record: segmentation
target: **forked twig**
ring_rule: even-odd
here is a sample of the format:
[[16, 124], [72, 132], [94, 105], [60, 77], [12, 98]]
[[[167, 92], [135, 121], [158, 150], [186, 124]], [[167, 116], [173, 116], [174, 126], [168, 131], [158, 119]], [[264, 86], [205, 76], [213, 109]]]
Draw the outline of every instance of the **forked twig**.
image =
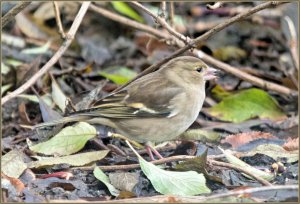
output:
[[65, 38], [65, 34], [62, 24], [60, 16], [59, 5], [58, 7], [58, 2], [54, 1], [53, 2], [54, 10], [55, 12], [55, 16], [58, 27], [58, 31], [61, 35], [64, 40]]
[[36, 73], [30, 79], [17, 89], [9, 94], [2, 98], [1, 103], [2, 105], [6, 103], [8, 101], [14, 98], [18, 95], [22, 93], [32, 86], [39, 78], [43, 75], [54, 65], [67, 49], [70, 45], [74, 37], [83, 18], [90, 4], [90, 2], [83, 2], [81, 7], [69, 31], [66, 36], [66, 40], [64, 42], [61, 46], [48, 62]]

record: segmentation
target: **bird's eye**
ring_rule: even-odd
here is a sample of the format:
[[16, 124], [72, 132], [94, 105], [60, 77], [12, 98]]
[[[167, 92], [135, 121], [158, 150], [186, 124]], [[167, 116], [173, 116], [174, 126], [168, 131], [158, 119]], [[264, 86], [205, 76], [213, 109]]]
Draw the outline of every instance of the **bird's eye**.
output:
[[200, 73], [203, 69], [203, 67], [200, 67], [195, 70]]

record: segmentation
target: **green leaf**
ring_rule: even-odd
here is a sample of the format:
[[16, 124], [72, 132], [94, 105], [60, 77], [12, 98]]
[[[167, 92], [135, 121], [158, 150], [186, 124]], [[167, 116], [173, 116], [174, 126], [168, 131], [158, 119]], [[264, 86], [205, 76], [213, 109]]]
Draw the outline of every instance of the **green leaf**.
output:
[[206, 147], [206, 149], [203, 153], [203, 154], [196, 157], [195, 158], [186, 160], [180, 163], [175, 166], [175, 169], [179, 171], [191, 170], [195, 171], [199, 173], [203, 173], [205, 174], [207, 173], [206, 169], [207, 163], [207, 153], [208, 149]]
[[222, 61], [226, 61], [231, 60], [233, 59], [238, 60], [245, 58], [247, 55], [246, 51], [237, 47], [233, 46], [226, 46], [217, 49], [213, 51], [213, 56], [218, 59]]
[[1, 170], [5, 175], [16, 178], [20, 178], [19, 177], [27, 167], [23, 160], [23, 153], [17, 150], [13, 150], [2, 156], [1, 161]]
[[[250, 172], [251, 172], [257, 176], [262, 178], [268, 181], [273, 180], [275, 176], [273, 175], [275, 174], [268, 173], [264, 171], [262, 171], [253, 167], [239, 159], [233, 155], [229, 153], [226, 151], [222, 150], [225, 155], [226, 158], [230, 163], [240, 167], [242, 167]], [[252, 179], [253, 178], [245, 174], [242, 174], [245, 176]]]
[[68, 164], [72, 166], [82, 166], [90, 163], [96, 161], [98, 161], [105, 157], [109, 151], [110, 150], [100, 150], [102, 151], [87, 152], [74, 155], [65, 156], [61, 157], [38, 157], [39, 161], [36, 161], [32, 162], [29, 164], [30, 168], [38, 168], [44, 166], [50, 166], [58, 164]]
[[2, 62], [1, 63], [1, 74], [5, 75], [11, 70], [9, 66], [8, 66]]
[[[17, 97], [29, 100], [36, 103], [39, 103], [39, 101], [38, 97], [34, 95], [25, 94], [21, 94], [17, 96]], [[49, 106], [52, 106], [53, 103], [51, 98], [49, 94], [46, 94], [41, 97], [45, 103]]]
[[210, 189], [206, 185], [206, 181], [204, 176], [194, 171], [180, 172], [176, 172], [168, 171], [161, 169], [153, 164], [146, 161], [139, 156], [139, 161], [142, 170], [147, 177], [151, 182], [156, 191], [160, 192], [161, 194], [170, 195], [189, 196], [201, 194], [206, 193], [211, 193]]
[[119, 85], [125, 84], [126, 83], [137, 75], [138, 74], [134, 71], [126, 67], [112, 67], [108, 69], [103, 71], [99, 72], [100, 75], [110, 80]]
[[56, 135], [49, 140], [29, 147], [32, 151], [40, 153], [47, 155], [68, 155], [77, 152], [82, 149], [88, 140], [96, 136], [96, 131], [95, 127], [92, 126], [85, 122], [80, 122], [74, 126], [70, 126], [65, 128], [62, 130]]
[[42, 46], [38, 47], [25, 49], [21, 51], [21, 53], [26, 54], [37, 55], [47, 53], [49, 50], [49, 46], [50, 48], [51, 43], [49, 40], [47, 43]]
[[217, 84], [211, 91], [211, 92], [216, 99], [221, 100], [227, 97], [228, 96], [232, 95], [234, 93], [224, 90], [223, 87]]
[[99, 180], [105, 184], [112, 195], [117, 196], [118, 196], [120, 192], [115, 187], [110, 184], [110, 180], [109, 179], [105, 174], [99, 167], [95, 167], [94, 171], [93, 172], [94, 176]]
[[175, 195], [184, 196], [195, 195], [205, 193], [211, 193], [210, 189], [206, 185], [206, 181], [204, 176], [194, 171], [180, 172], [176, 172], [168, 171], [161, 169], [153, 164], [146, 161], [139, 155], [127, 140], [126, 141], [127, 145], [130, 147], [137, 156], [139, 160], [140, 165], [143, 172], [151, 182], [156, 191], [160, 192], [161, 194], [170, 195]]
[[52, 77], [52, 96], [53, 100], [58, 106], [62, 111], [63, 112], [65, 111], [67, 98], [60, 88], [56, 81]]
[[224, 121], [228, 121], [238, 123], [246, 120], [252, 118], [256, 117], [273, 120], [277, 120], [286, 118], [285, 114], [283, 113], [276, 100], [270, 96], [267, 92], [256, 88], [252, 88], [250, 89], [244, 90], [232, 95], [225, 98], [218, 104], [208, 109], [208, 113], [217, 118]]
[[221, 138], [221, 135], [217, 132], [211, 130], [195, 129], [189, 129], [180, 135], [180, 139], [187, 140], [197, 140], [203, 142], [219, 142]]
[[19, 66], [23, 64], [23, 62], [13, 59], [7, 59], [6, 62], [7, 65], [11, 65], [11, 66], [15, 67]]
[[3, 86], [1, 86], [1, 96], [9, 89], [12, 87], [12, 84], [7, 84]]
[[129, 6], [128, 5], [127, 3], [123, 2], [116, 1], [112, 1], [111, 3], [115, 10], [122, 14], [127, 16], [139, 22], [143, 23], [144, 21], [142, 17], [134, 10]]

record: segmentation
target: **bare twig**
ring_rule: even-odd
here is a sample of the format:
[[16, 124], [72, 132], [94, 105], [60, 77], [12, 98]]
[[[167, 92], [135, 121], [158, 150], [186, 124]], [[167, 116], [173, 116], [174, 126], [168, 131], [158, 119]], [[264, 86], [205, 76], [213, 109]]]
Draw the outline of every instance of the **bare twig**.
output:
[[26, 2], [20, 2], [15, 6], [1, 18], [2, 23], [2, 27], [3, 29], [5, 25], [10, 21], [20, 12], [25, 8], [32, 2], [30, 1]]
[[125, 152], [118, 147], [112, 144], [108, 144], [107, 147], [113, 152], [114, 152], [119, 155], [122, 156], [126, 157], [127, 155]]
[[169, 15], [170, 25], [173, 29], [174, 27], [174, 3], [175, 2], [171, 1], [169, 3]]
[[216, 166], [220, 166], [228, 168], [237, 170], [246, 174], [250, 176], [258, 181], [262, 184], [266, 186], [271, 186], [273, 185], [266, 180], [256, 175], [242, 167], [227, 163], [213, 160], [208, 160], [208, 164], [209, 163], [212, 165]]
[[25, 83], [17, 89], [9, 94], [2, 98], [1, 104], [3, 105], [4, 104], [8, 101], [14, 98], [18, 95], [22, 93], [35, 83], [40, 77], [44, 74], [54, 65], [67, 49], [71, 43], [78, 28], [90, 4], [90, 2], [83, 2], [81, 7], [69, 31], [66, 36], [66, 39], [62, 45], [47, 63], [33, 76]]
[[162, 32], [151, 27], [137, 22], [121, 16], [113, 13], [107, 10], [96, 6], [92, 4], [90, 5], [90, 9], [108, 18], [123, 24], [127, 25], [136, 29], [141, 30], [148, 33], [158, 37], [161, 37], [167, 39], [171, 37], [166, 33]]
[[[240, 14], [225, 21], [225, 22], [218, 25], [199, 37], [192, 41], [187, 45], [179, 44], [182, 48], [173, 53], [172, 55], [149, 67], [138, 75], [137, 77], [127, 83], [116, 90], [117, 91], [121, 89], [136, 79], [149, 73], [154, 71], [160, 67], [160, 66], [168, 61], [173, 58], [178, 56], [189, 49], [203, 41], [207, 39], [214, 34], [237, 21], [245, 18], [256, 12], [272, 6], [277, 5], [284, 3], [285, 2], [266, 2], [255, 7], [246, 12]], [[247, 81], [248, 81], [262, 88], [269, 90], [275, 91], [286, 95], [297, 96], [298, 94], [297, 92], [286, 87], [270, 82], [263, 80], [259, 78], [243, 72], [236, 68], [210, 57], [202, 52], [195, 49], [194, 54], [200, 57], [205, 61], [216, 66], [221, 65], [221, 69]], [[155, 18], [160, 22], [158, 17], [157, 17], [147, 9], [139, 4], [135, 2], [132, 3], [145, 11], [150, 15]], [[172, 30], [171, 34], [175, 32], [178, 33], [174, 29], [169, 26], [168, 29]], [[182, 39], [177, 35], [173, 35], [179, 39]]]
[[61, 35], [64, 40], [65, 38], [65, 32], [64, 32], [60, 16], [60, 13], [58, 3], [59, 2], [53, 1], [53, 3], [55, 14], [56, 22], [58, 26], [59, 31], [58, 29], [58, 31]]
[[286, 87], [267, 81], [249, 74], [227, 64], [215, 59], [212, 57], [199, 50], [197, 51], [197, 56], [201, 59], [202, 59], [206, 62], [229, 73], [234, 75], [235, 76], [251, 83], [257, 86], [265, 89], [274, 91], [280, 93], [290, 96], [296, 96], [298, 95], [297, 91], [295, 91]]
[[190, 38], [186, 37], [180, 33], [176, 31], [166, 22], [164, 18], [161, 17], [156, 15], [148, 9], [139, 3], [135, 1], [131, 2], [129, 3], [131, 3], [137, 7], [144, 11], [151, 16], [163, 27], [172, 35], [179, 39], [180, 40], [184, 43], [186, 43], [190, 41]]
[[162, 1], [161, 4], [161, 15], [160, 16], [164, 19], [166, 19], [166, 1]]
[[[116, 165], [102, 166], [98, 166], [101, 170], [106, 171], [124, 170], [130, 170], [140, 168], [140, 164], [131, 164], [127, 165]], [[184, 160], [188, 159], [192, 159], [196, 157], [195, 156], [181, 155], [177, 155], [179, 156], [174, 156], [166, 158], [160, 159], [161, 160], [150, 161], [151, 163], [156, 164], [162, 164], [167, 163]], [[93, 167], [75, 167], [75, 169], [88, 170], [92, 170], [95, 168]]]
[[[268, 186], [272, 186], [273, 185], [264, 179], [256, 175], [242, 167], [227, 163], [213, 160], [213, 156], [208, 156], [208, 163], [212, 165], [225, 167], [228, 168], [240, 171], [241, 172], [246, 174], [255, 179], [264, 185]], [[185, 160], [197, 158], [197, 156], [179, 155], [177, 156], [172, 156], [167, 158], [159, 159], [161, 160], [149, 161], [153, 164], [163, 164], [172, 162]], [[102, 166], [98, 166], [101, 170], [106, 171], [125, 170], [130, 170], [138, 168], [140, 168], [140, 164], [130, 164], [128, 165], [118, 165]], [[93, 167], [75, 167], [75, 169], [88, 170], [92, 170], [95, 168]], [[215, 155], [219, 157], [221, 155]]]
[[207, 9], [212, 10], [219, 8], [225, 3], [221, 1], [220, 1], [218, 2], [217, 2], [212, 5], [208, 4], [206, 5]]
[[298, 71], [299, 69], [299, 58], [297, 44], [298, 46], [297, 40], [297, 36], [296, 29], [294, 24], [290, 18], [289, 16], [285, 16], [284, 18], [288, 25], [289, 30], [291, 35], [291, 38], [289, 43], [290, 45], [290, 50], [293, 61], [295, 66]]

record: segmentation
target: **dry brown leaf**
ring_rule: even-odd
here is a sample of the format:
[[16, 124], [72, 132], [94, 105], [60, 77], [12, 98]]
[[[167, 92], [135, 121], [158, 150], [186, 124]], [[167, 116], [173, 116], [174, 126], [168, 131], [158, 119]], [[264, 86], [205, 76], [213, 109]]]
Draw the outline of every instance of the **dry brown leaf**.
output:
[[299, 137], [293, 139], [292, 138], [288, 138], [288, 140], [283, 146], [284, 149], [288, 151], [292, 151], [300, 149], [299, 148]]
[[18, 106], [18, 108], [20, 116], [21, 122], [26, 125], [32, 125], [32, 123], [27, 113], [26, 107], [24, 102], [22, 103]]
[[257, 131], [251, 131], [253, 132], [238, 133], [240, 134], [230, 135], [225, 138], [226, 139], [221, 140], [221, 143], [227, 143], [231, 144], [233, 148], [237, 148], [237, 147], [250, 142], [254, 140], [265, 138], [263, 139], [276, 139], [278, 138], [269, 133]]
[[3, 173], [1, 173], [1, 177], [6, 179], [10, 181], [11, 185], [13, 185], [18, 193], [22, 192], [24, 190], [25, 186], [22, 181], [16, 178], [10, 177], [6, 175]]

